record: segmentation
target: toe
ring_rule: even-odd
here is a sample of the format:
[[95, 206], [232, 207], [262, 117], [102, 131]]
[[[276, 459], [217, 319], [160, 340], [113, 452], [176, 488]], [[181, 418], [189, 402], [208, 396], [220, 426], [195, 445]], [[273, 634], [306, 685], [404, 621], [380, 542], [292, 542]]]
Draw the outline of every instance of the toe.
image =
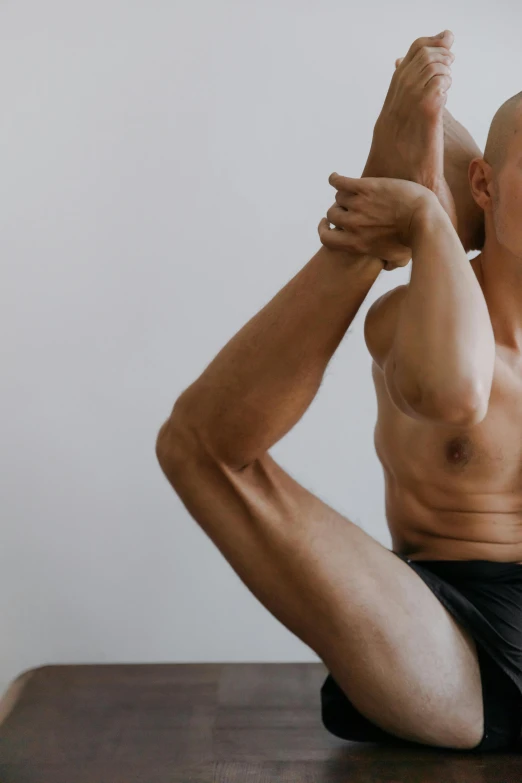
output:
[[410, 47], [404, 59], [406, 64], [410, 62], [417, 54], [422, 49], [430, 47], [439, 47], [439, 46], [450, 49], [454, 41], [454, 34], [449, 30], [445, 30], [437, 35], [429, 37], [419, 38], [414, 41]]
[[442, 45], [447, 48], [450, 49], [454, 42], [454, 34], [449, 30], [445, 30], [443, 36], [438, 40], [440, 40]]

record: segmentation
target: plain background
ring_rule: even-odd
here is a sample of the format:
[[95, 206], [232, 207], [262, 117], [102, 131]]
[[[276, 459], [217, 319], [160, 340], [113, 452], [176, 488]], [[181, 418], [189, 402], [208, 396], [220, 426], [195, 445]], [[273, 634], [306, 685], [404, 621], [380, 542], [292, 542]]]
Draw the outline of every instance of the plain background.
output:
[[[518, 0], [490, 2], [342, 1], [186, 2], [113, 0], [2, 2], [0, 6], [1, 166], [1, 402], [0, 691], [22, 670], [47, 663], [249, 661], [315, 661], [317, 656], [258, 603], [184, 508], [160, 470], [155, 457], [155, 437], [176, 399], [227, 342], [318, 250], [317, 224], [334, 200], [329, 173], [360, 176], [395, 63], [415, 38], [450, 28], [455, 34], [453, 80], [448, 108], [467, 125], [483, 148], [491, 117], [502, 102], [522, 88], [520, 45], [522, 8]], [[368, 307], [381, 293], [410, 279], [410, 267], [381, 274], [327, 370], [321, 390], [299, 424], [270, 451], [288, 472], [387, 546], [391, 545], [384, 514], [383, 475], [372, 444], [377, 406], [361, 327]]]

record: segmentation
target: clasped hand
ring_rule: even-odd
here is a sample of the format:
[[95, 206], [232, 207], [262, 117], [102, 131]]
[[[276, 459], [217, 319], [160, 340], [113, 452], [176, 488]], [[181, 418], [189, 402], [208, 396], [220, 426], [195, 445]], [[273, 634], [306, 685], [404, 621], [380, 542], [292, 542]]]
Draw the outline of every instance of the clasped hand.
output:
[[348, 178], [334, 172], [329, 178], [329, 183], [337, 189], [335, 201], [319, 224], [318, 229], [321, 243], [332, 249], [347, 251], [357, 256], [366, 255], [382, 259], [386, 270], [407, 265], [411, 257], [412, 241], [416, 215], [438, 198], [428, 188], [407, 180], [374, 177]]

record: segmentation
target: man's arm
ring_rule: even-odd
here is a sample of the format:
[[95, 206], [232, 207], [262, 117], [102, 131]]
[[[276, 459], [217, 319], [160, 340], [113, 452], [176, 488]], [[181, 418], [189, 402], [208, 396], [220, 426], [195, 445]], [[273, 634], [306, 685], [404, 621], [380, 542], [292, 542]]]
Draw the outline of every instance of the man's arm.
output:
[[487, 305], [479, 283], [453, 226], [438, 202], [430, 197], [416, 214], [410, 233], [412, 252], [412, 267], [410, 283], [400, 310], [394, 341], [389, 361], [397, 384], [409, 405], [421, 415], [445, 422], [470, 426], [482, 420], [486, 414], [492, 385], [495, 356], [495, 341]]
[[372, 303], [367, 313], [364, 324], [364, 336], [367, 347], [375, 363], [384, 374], [385, 381], [388, 393], [395, 405], [400, 411], [413, 418], [424, 418], [411, 407], [402, 395], [396, 384], [393, 370], [394, 364], [389, 358], [395, 336], [400, 310], [408, 287], [405, 283], [385, 293]]
[[345, 231], [331, 232], [323, 238], [339, 249], [386, 254], [393, 252], [393, 242], [404, 244], [412, 248], [411, 283], [382, 297], [369, 308], [365, 324], [365, 336], [370, 352], [384, 372], [390, 394], [398, 406], [415, 417], [442, 423], [471, 425], [483, 419], [486, 413], [492, 384], [495, 354], [495, 342], [488, 310], [481, 288], [451, 221], [435, 196], [427, 189], [414, 183], [390, 179], [353, 179], [332, 175], [330, 183], [339, 188], [336, 197], [338, 207], [328, 210], [329, 221]]
[[[423, 410], [418, 404], [414, 407], [408, 403], [397, 384], [395, 356], [392, 352], [399, 318], [408, 288], [408, 284], [404, 284], [388, 291], [375, 300], [367, 312], [364, 324], [364, 336], [367, 347], [375, 363], [383, 373], [386, 386], [389, 395], [396, 407], [403, 413], [415, 419], [446, 424], [452, 423], [452, 417], [455, 411], [446, 410], [442, 413], [431, 410]], [[471, 412], [474, 417], [477, 412]]]
[[383, 266], [378, 258], [362, 258], [357, 254], [321, 247], [308, 263], [254, 316], [227, 343], [199, 377], [179, 397], [169, 418], [160, 430], [157, 446], [185, 427], [190, 428], [218, 460], [238, 470], [251, 463], [284, 436], [300, 419], [316, 395], [329, 362]]

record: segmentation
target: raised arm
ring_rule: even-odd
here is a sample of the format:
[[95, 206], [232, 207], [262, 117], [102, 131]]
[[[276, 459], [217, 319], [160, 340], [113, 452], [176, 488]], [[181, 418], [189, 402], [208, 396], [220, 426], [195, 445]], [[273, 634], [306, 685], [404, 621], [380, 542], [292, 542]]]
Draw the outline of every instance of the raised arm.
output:
[[365, 339], [374, 359], [383, 369], [390, 394], [400, 409], [416, 418], [430, 419], [434, 422], [469, 425], [480, 421], [486, 414], [492, 384], [495, 353], [494, 337], [487, 307], [481, 288], [450, 219], [432, 192], [417, 184], [400, 180], [375, 178], [353, 179], [332, 175], [329, 182], [337, 188], [336, 203], [328, 212], [328, 221], [344, 231], [325, 233], [323, 240], [338, 248], [379, 253], [384, 259], [405, 245], [412, 249], [412, 267], [410, 283], [397, 292], [391, 291], [371, 306], [365, 324]]

